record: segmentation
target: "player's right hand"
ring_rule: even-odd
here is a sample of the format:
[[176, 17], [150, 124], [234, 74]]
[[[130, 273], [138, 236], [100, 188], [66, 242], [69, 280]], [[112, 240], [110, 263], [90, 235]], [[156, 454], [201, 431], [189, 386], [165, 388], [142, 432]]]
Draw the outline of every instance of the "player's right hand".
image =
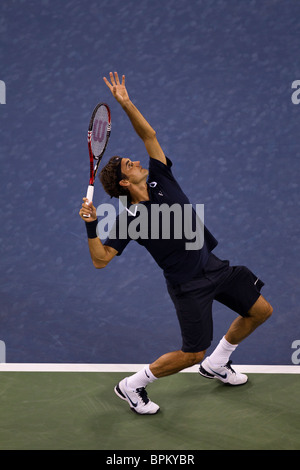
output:
[[84, 201], [81, 208], [79, 212], [80, 217], [86, 222], [91, 222], [97, 219], [96, 210], [96, 209], [92, 202], [88, 202], [88, 200], [85, 196], [83, 199], [83, 201]]

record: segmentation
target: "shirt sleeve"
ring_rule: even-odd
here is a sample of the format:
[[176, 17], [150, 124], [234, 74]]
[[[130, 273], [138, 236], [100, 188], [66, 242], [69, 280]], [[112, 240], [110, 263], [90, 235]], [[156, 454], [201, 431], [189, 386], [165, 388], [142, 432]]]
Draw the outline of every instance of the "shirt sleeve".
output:
[[166, 156], [167, 164], [165, 164], [160, 161], [150, 157], [149, 164], [149, 177], [148, 175], [149, 180], [154, 180], [159, 178], [160, 177], [165, 177], [169, 179], [174, 179], [171, 168], [172, 166], [172, 161], [168, 158]]
[[164, 187], [171, 187], [177, 191], [183, 192], [179, 184], [175, 178], [173, 174], [171, 169], [172, 165], [172, 161], [166, 156], [167, 164], [162, 163], [161, 161], [150, 158], [149, 166], [149, 170], [148, 181], [149, 182], [155, 181], [160, 183]]
[[[126, 225], [126, 230], [120, 230], [120, 215], [118, 215], [116, 219], [115, 223], [107, 238], [104, 243], [104, 244], [113, 248], [118, 252], [116, 256], [120, 256], [130, 241], [131, 240], [128, 235], [127, 224]], [[122, 218], [121, 221], [123, 220]]]

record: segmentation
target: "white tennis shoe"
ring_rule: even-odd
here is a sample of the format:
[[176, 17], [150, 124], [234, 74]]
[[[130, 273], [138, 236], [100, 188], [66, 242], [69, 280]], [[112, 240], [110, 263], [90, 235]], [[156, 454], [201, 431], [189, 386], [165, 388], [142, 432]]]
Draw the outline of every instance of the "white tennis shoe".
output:
[[201, 364], [199, 370], [200, 375], [207, 378], [212, 379], [216, 378], [224, 383], [232, 385], [241, 385], [246, 383], [248, 379], [247, 375], [234, 371], [231, 366], [232, 361], [228, 361], [228, 362], [225, 366], [215, 368], [210, 365], [209, 358], [206, 358]]
[[150, 400], [144, 387], [138, 388], [135, 390], [130, 389], [127, 385], [127, 378], [125, 378], [115, 386], [114, 390], [117, 396], [123, 400], [127, 401], [131, 409], [135, 412], [139, 414], [156, 414], [160, 410], [159, 406]]

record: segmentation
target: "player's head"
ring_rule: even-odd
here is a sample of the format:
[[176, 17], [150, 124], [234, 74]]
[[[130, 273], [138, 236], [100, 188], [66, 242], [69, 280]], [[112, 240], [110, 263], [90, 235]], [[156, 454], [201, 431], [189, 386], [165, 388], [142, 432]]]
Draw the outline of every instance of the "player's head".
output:
[[114, 156], [109, 161], [102, 169], [99, 177], [104, 189], [111, 197], [115, 197], [117, 198], [124, 195], [129, 197], [132, 186], [137, 185], [143, 181], [146, 181], [148, 171], [141, 166], [139, 161], [132, 162], [129, 158], [122, 158], [118, 156]]
[[100, 182], [102, 183], [103, 187], [107, 194], [108, 194], [112, 197], [129, 196], [129, 192], [126, 187], [121, 186], [119, 183], [122, 179], [126, 178], [126, 174], [122, 174], [121, 167], [122, 158], [118, 156], [113, 156], [115, 157], [111, 157], [109, 161], [102, 169], [99, 176]]

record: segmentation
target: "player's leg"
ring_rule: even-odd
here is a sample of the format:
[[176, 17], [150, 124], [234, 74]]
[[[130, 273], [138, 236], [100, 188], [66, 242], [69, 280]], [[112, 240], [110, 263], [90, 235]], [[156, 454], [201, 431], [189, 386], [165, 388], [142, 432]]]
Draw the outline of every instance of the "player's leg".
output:
[[181, 289], [173, 289], [168, 285], [168, 290], [174, 303], [180, 326], [182, 337], [182, 349], [164, 354], [151, 364], [131, 376], [124, 379], [115, 387], [115, 391], [119, 397], [127, 401], [133, 410], [142, 414], [153, 414], [160, 410], [158, 406], [149, 400], [145, 389], [147, 385], [161, 378], [178, 372], [202, 361], [204, 357], [206, 349], [210, 346], [212, 337], [212, 302], [211, 283], [202, 280], [200, 281], [202, 289], [197, 289], [195, 283], [192, 285], [185, 285], [185, 289], [193, 288], [192, 290], [183, 292]]
[[273, 312], [273, 308], [265, 298], [261, 294], [260, 296], [248, 312], [248, 316], [244, 317], [237, 317], [232, 323], [230, 327], [225, 336], [225, 338], [229, 343], [234, 345], [238, 344], [248, 336], [258, 327], [263, 323], [271, 316]]
[[237, 347], [240, 342], [248, 336], [259, 326], [271, 316], [273, 310], [270, 304], [261, 295], [250, 309], [247, 317], [239, 317], [234, 320], [226, 334], [221, 340], [215, 349], [209, 357], [207, 357], [201, 365], [199, 371], [200, 374], [207, 378], [216, 378], [225, 383], [229, 383], [232, 385], [241, 385], [247, 382], [248, 378], [245, 374], [236, 373], [231, 366], [230, 357]]
[[216, 292], [215, 299], [240, 314], [232, 323], [229, 329], [210, 356], [207, 357], [201, 365], [199, 370], [200, 374], [208, 378], [217, 378], [223, 382], [235, 385], [239, 385], [247, 382], [247, 375], [235, 373], [231, 366], [230, 356], [235, 350], [240, 342], [248, 336], [271, 316], [273, 310], [271, 306], [260, 293], [260, 291], [264, 283], [260, 280], [247, 268], [243, 266], [238, 266], [228, 269], [228, 276], [221, 284]]
[[191, 352], [183, 352], [182, 350], [178, 350], [163, 355], [150, 365], [150, 369], [153, 375], [157, 378], [159, 378], [174, 374], [182, 370], [197, 364], [203, 360], [205, 355], [205, 350], [200, 352], [195, 353]]
[[136, 373], [131, 376], [124, 378], [115, 388], [115, 393], [122, 399], [127, 401], [132, 410], [139, 414], [156, 414], [159, 410], [159, 406], [150, 400], [145, 389], [151, 383], [158, 379], [178, 372], [193, 365], [202, 361], [206, 351], [202, 351], [197, 353], [186, 353], [182, 351], [173, 351], [162, 356], [151, 364], [146, 366]]

